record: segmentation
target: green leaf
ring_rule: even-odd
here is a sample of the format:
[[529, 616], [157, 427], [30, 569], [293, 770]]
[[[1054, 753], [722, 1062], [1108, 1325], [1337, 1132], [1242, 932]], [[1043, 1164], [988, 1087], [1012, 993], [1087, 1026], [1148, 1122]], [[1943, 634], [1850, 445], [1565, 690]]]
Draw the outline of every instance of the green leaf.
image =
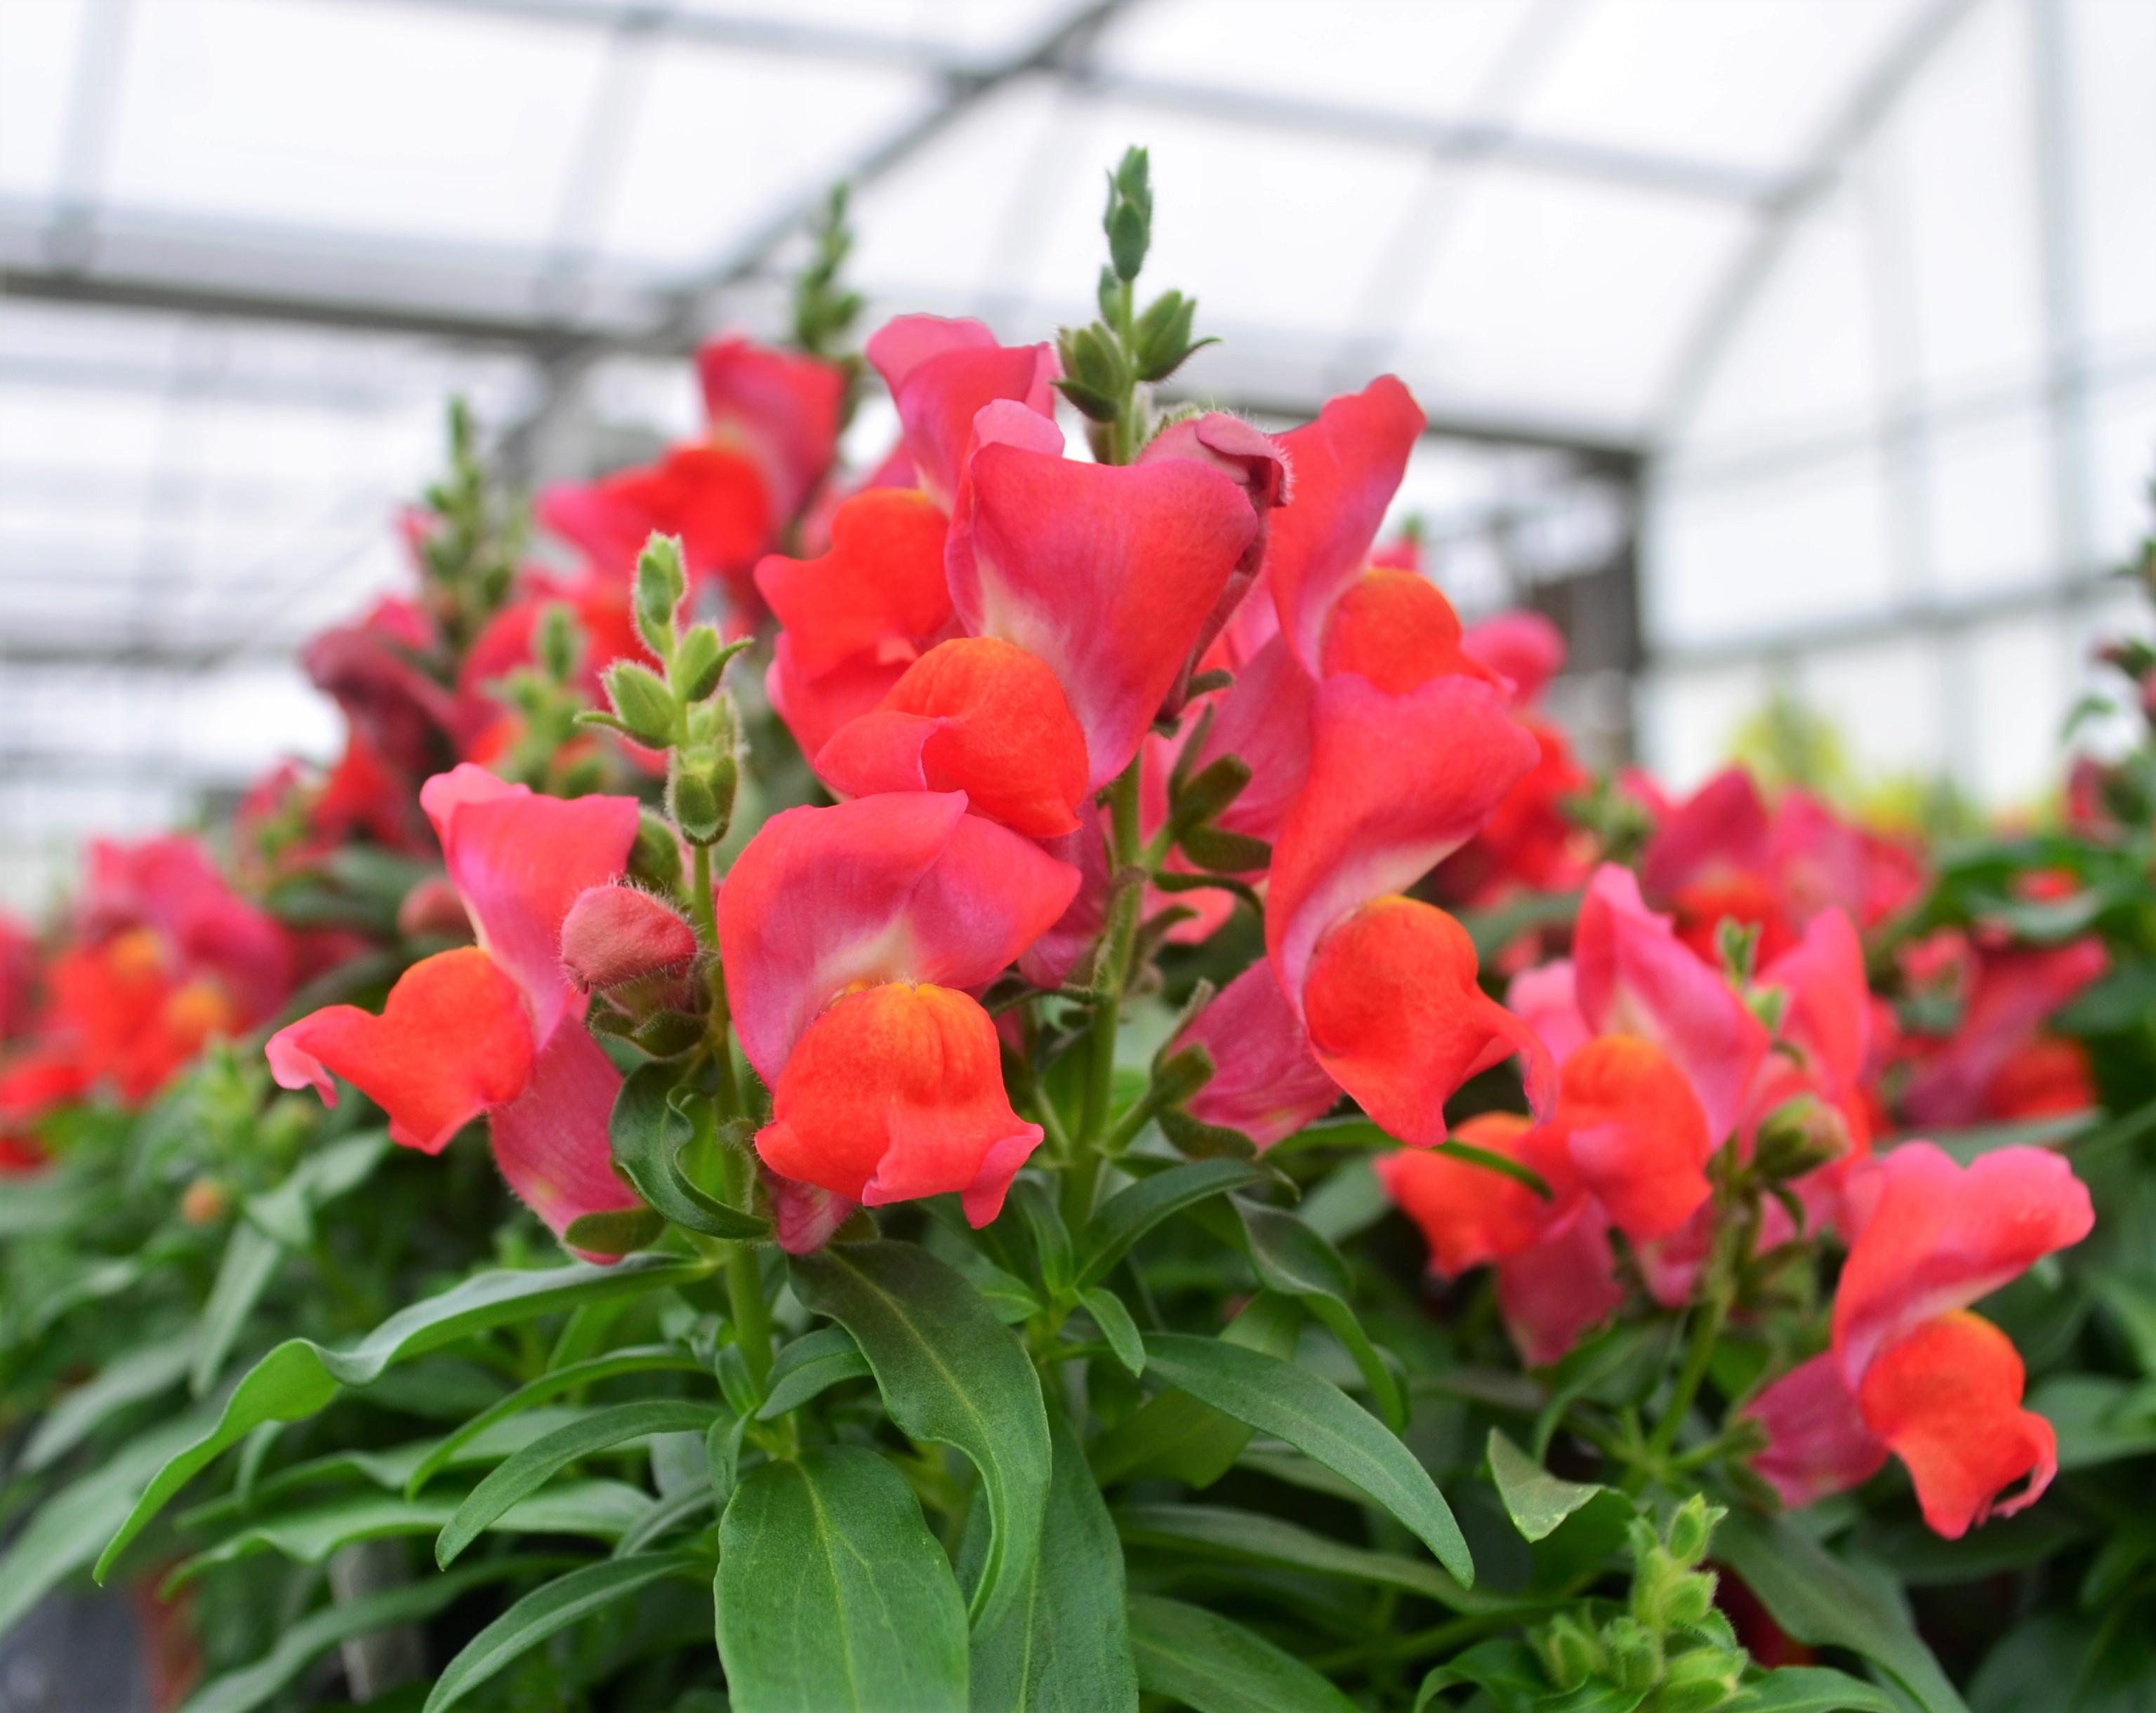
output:
[[198, 1398], [206, 1393], [217, 1378], [249, 1316], [274, 1274], [285, 1250], [282, 1244], [251, 1223], [242, 1221], [233, 1227], [212, 1291], [197, 1329], [189, 1373], [190, 1390]]
[[162, 1423], [119, 1449], [100, 1466], [48, 1497], [0, 1553], [0, 1635], [3, 1635], [57, 1585], [90, 1564], [129, 1510], [140, 1484], [206, 1425], [209, 1412], [199, 1409], [191, 1416]]
[[1121, 1299], [1102, 1286], [1094, 1286], [1083, 1292], [1081, 1301], [1120, 1362], [1133, 1377], [1142, 1375], [1145, 1364], [1144, 1345], [1137, 1327]]
[[1246, 1255], [1265, 1289], [1300, 1299], [1342, 1345], [1354, 1362], [1386, 1424], [1396, 1433], [1404, 1431], [1408, 1418], [1407, 1401], [1398, 1377], [1360, 1324], [1350, 1305], [1351, 1283], [1346, 1264], [1332, 1244], [1295, 1214], [1230, 1196], [1227, 1201], [1238, 1219], [1210, 1221], [1214, 1229]]
[[444, 1569], [482, 1532], [516, 1504], [537, 1490], [560, 1469], [583, 1458], [651, 1434], [674, 1432], [706, 1433], [721, 1412], [713, 1404], [677, 1399], [649, 1399], [600, 1408], [532, 1442], [492, 1470], [458, 1506], [437, 1539], [435, 1557]]
[[568, 1308], [597, 1298], [654, 1290], [709, 1276], [714, 1264], [700, 1259], [651, 1255], [604, 1267], [583, 1264], [525, 1271], [493, 1271], [475, 1276], [449, 1290], [400, 1311], [346, 1350], [331, 1351], [305, 1339], [290, 1339], [267, 1353], [231, 1392], [213, 1430], [175, 1455], [157, 1472], [98, 1561], [95, 1574], [101, 1582], [118, 1556], [188, 1480], [225, 1450], [264, 1422], [300, 1420], [325, 1408], [344, 1387], [367, 1386], [395, 1363], [439, 1349], [491, 1327]]
[[1296, 1210], [1306, 1224], [1335, 1244], [1368, 1229], [1391, 1211], [1394, 1204], [1367, 1161], [1358, 1159], [1342, 1164], [1308, 1192]]
[[50, 1466], [121, 1411], [168, 1391], [187, 1373], [192, 1359], [192, 1345], [183, 1337], [142, 1346], [114, 1359], [90, 1380], [62, 1396], [38, 1423], [16, 1466], [22, 1474], [32, 1474]]
[[180, 1709], [178, 1713], [251, 1713], [295, 1682], [317, 1659], [345, 1642], [374, 1632], [429, 1620], [467, 1593], [485, 1583], [532, 1572], [547, 1562], [508, 1559], [468, 1567], [451, 1575], [434, 1577], [324, 1608], [282, 1629], [270, 1651], [255, 1662], [206, 1682]]
[[1532, 1649], [1524, 1642], [1511, 1638], [1495, 1638], [1476, 1644], [1425, 1675], [1414, 1705], [1415, 1713], [1422, 1713], [1445, 1689], [1471, 1685], [1481, 1690], [1497, 1713], [1542, 1713], [1556, 1700]]
[[1769, 1520], [1734, 1510], [1716, 1530], [1714, 1556], [1734, 1570], [1783, 1629], [1797, 1640], [1815, 1646], [1840, 1646], [1862, 1655], [1888, 1672], [1926, 1713], [1968, 1713], [1967, 1705], [1946, 1677], [1930, 1650], [1903, 1619], [1879, 1599], [1870, 1587], [1810, 1537], [1783, 1518]]
[[808, 1307], [844, 1325], [870, 1364], [893, 1422], [911, 1439], [953, 1444], [977, 1465], [993, 1521], [993, 1538], [971, 1607], [977, 1628], [998, 1621], [1027, 1572], [1038, 1545], [1052, 1465], [1048, 1428], [1037, 1375], [1024, 1348], [961, 1274], [915, 1245], [880, 1240], [835, 1247], [790, 1259], [795, 1292]]
[[1097, 1284], [1139, 1238], [1174, 1213], [1215, 1195], [1270, 1180], [1270, 1172], [1248, 1162], [1215, 1158], [1174, 1167], [1123, 1188], [1108, 1199], [1095, 1213], [1086, 1230], [1078, 1274], [1080, 1285]]
[[[1136, 1713], [1138, 1690], [1126, 1616], [1124, 1567], [1120, 1541], [1086, 1464], [1083, 1449], [1059, 1410], [1050, 1417], [1054, 1466], [1040, 1551], [1000, 1620], [976, 1632], [971, 1647], [970, 1713]], [[968, 1526], [965, 1564], [971, 1572], [986, 1541], [982, 1531]]]
[[1222, 1507], [1180, 1502], [1124, 1505], [1114, 1514], [1125, 1541], [1173, 1553], [1283, 1568], [1404, 1590], [1463, 1613], [1496, 1613], [1510, 1609], [1516, 1603], [1465, 1587], [1448, 1572], [1428, 1562], [1351, 1546], [1272, 1516]]
[[1021, 1216], [1033, 1246], [1041, 1281], [1051, 1293], [1059, 1291], [1072, 1282], [1073, 1260], [1071, 1241], [1054, 1198], [1042, 1182], [1032, 1177], [1023, 1177], [1011, 1186], [1010, 1199]]
[[1130, 1626], [1140, 1685], [1149, 1693], [1168, 1695], [1199, 1713], [1355, 1713], [1355, 1705], [1313, 1669], [1248, 1629], [1199, 1608], [1159, 1597], [1139, 1594], [1129, 1601]]
[[2089, 1468], [2156, 1451], [2156, 1414], [2145, 1388], [2117, 1377], [2090, 1374], [2062, 1374], [2051, 1377], [2035, 1387], [2026, 1407], [2051, 1421], [2056, 1431], [2058, 1465], [2063, 1471]]
[[968, 1649], [966, 1609], [950, 1567], [904, 1480], [875, 1453], [856, 1447], [826, 1446], [756, 1467], [736, 1490], [722, 1519], [716, 1588], [717, 1642], [734, 1713], [962, 1713], [967, 1705]]
[[416, 1495], [434, 1475], [459, 1459], [460, 1454], [497, 1424], [564, 1392], [624, 1375], [654, 1372], [705, 1372], [706, 1368], [684, 1351], [667, 1345], [626, 1347], [549, 1371], [489, 1407], [445, 1436], [416, 1464], [403, 1485], [407, 1497]]
[[757, 1412], [758, 1419], [773, 1420], [814, 1398], [831, 1386], [871, 1373], [867, 1361], [844, 1326], [833, 1326], [818, 1329], [788, 1344], [779, 1352], [772, 1367], [767, 1397]]
[[1164, 1332], [1146, 1337], [1150, 1372], [1260, 1431], [1285, 1441], [1353, 1483], [1416, 1535], [1463, 1584], [1473, 1583], [1473, 1561], [1447, 1503], [1427, 1473], [1397, 1437], [1335, 1386], [1294, 1363], [1217, 1340]]
[[1543, 1541], [1572, 1516], [1608, 1490], [1599, 1484], [1572, 1482], [1553, 1475], [1523, 1452], [1499, 1429], [1491, 1428], [1487, 1439], [1487, 1456], [1493, 1480], [1507, 1513], [1522, 1536], [1531, 1543]]
[[666, 1220], [650, 1208], [634, 1207], [588, 1213], [573, 1219], [562, 1234], [563, 1244], [576, 1251], [608, 1256], [625, 1255], [652, 1246], [666, 1230]]
[[[636, 1556], [685, 1522], [719, 1508], [720, 1498], [707, 1479], [648, 1502], [616, 1544], [612, 1557], [618, 1559]], [[699, 1454], [709, 1458], [705, 1448], [699, 1448]]]
[[1897, 1701], [1872, 1685], [1836, 1670], [1819, 1667], [1789, 1667], [1774, 1670], [1743, 1690], [1732, 1713], [1901, 1713]]
[[512, 1661], [566, 1628], [652, 1583], [670, 1576], [700, 1573], [705, 1562], [689, 1553], [670, 1552], [643, 1555], [585, 1565], [527, 1592], [472, 1639], [445, 1667], [424, 1702], [424, 1713], [442, 1713]]
[[[1243, 1454], [1253, 1434], [1247, 1425], [1181, 1391], [1171, 1389], [1150, 1398], [1136, 1413], [1096, 1439], [1088, 1454], [1097, 1480], [1103, 1485], [1141, 1477], [1174, 1478], [1201, 1490], [1220, 1479]], [[1292, 1353], [1303, 1316], [1292, 1300], [1261, 1290], [1219, 1336], [1225, 1341], [1284, 1357]]]
[[[281, 1510], [187, 1560], [173, 1571], [166, 1587], [177, 1587], [214, 1567], [272, 1551], [293, 1562], [319, 1566], [344, 1546], [364, 1541], [429, 1534], [438, 1531], [456, 1514], [457, 1499], [411, 1500], [393, 1493], [359, 1493], [304, 1509]], [[649, 1502], [641, 1490], [613, 1480], [566, 1482], [511, 1507], [486, 1526], [495, 1531], [583, 1536], [608, 1541], [619, 1539], [640, 1520]]]
[[624, 1082], [609, 1120], [609, 1141], [615, 1166], [649, 1206], [665, 1218], [706, 1236], [751, 1241], [769, 1236], [769, 1221], [728, 1206], [690, 1183], [677, 1165], [677, 1156], [695, 1139], [695, 1122], [671, 1102], [680, 1076], [674, 1066], [650, 1063], [632, 1072]]

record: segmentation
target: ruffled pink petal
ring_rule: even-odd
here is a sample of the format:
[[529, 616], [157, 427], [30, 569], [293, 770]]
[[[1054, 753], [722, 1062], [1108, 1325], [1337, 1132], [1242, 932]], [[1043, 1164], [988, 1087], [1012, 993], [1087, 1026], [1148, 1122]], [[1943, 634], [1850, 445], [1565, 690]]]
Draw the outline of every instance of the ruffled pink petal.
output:
[[572, 905], [586, 888], [616, 882], [624, 872], [639, 826], [639, 806], [633, 798], [594, 794], [570, 801], [540, 795], [468, 763], [427, 781], [420, 801], [441, 842], [449, 874], [476, 927], [480, 943], [516, 982], [531, 1013], [535, 1040], [543, 1050], [563, 1017], [581, 1018], [584, 1002], [565, 977], [560, 961], [560, 930]]
[[1870, 1429], [1830, 1351], [1800, 1364], [1748, 1403], [1741, 1413], [1760, 1423], [1768, 1435], [1768, 1445], [1753, 1459], [1753, 1466], [1789, 1507], [1799, 1507], [1861, 1484], [1878, 1471], [1888, 1456], [1888, 1446]]
[[[583, 1028], [557, 1029], [533, 1065], [530, 1084], [516, 1100], [495, 1110], [492, 1120], [493, 1147], [497, 1163], [511, 1187], [558, 1238], [583, 1215], [634, 1208], [639, 1203], [613, 1170], [609, 1141], [610, 1116], [623, 1080], [605, 1053]], [[585, 1259], [607, 1261], [612, 1257], [584, 1253]]]
[[1510, 1336], [1524, 1360], [1531, 1366], [1543, 1366], [1561, 1360], [1584, 1332], [1613, 1314], [1624, 1302], [1604, 1214], [1591, 1198], [1582, 1198], [1573, 1209], [1550, 1224], [1533, 1245], [1497, 1263], [1499, 1304]]
[[906, 446], [921, 486], [947, 513], [952, 510], [975, 439], [975, 420], [983, 408], [998, 400], [1014, 401], [1042, 417], [1052, 414], [1056, 362], [1052, 346], [1001, 346], [988, 327], [977, 321], [917, 315], [896, 317], [869, 339], [865, 354], [886, 380], [899, 413]]
[[1220, 699], [1204, 754], [1207, 762], [1222, 755], [1236, 755], [1252, 768], [1252, 778], [1219, 818], [1223, 828], [1276, 842], [1309, 773], [1316, 681], [1295, 658], [1278, 633], [1235, 672], [1235, 683]]
[[1470, 838], [1537, 757], [1534, 738], [1512, 720], [1490, 685], [1455, 675], [1436, 679], [1402, 696], [1389, 695], [1355, 674], [1326, 680], [1316, 689], [1309, 777], [1276, 844], [1266, 911], [1267, 949], [1284, 990], [1297, 1006], [1316, 943], [1333, 924], [1369, 899], [1404, 890]]
[[1127, 467], [1083, 463], [1007, 444], [983, 444], [968, 464], [966, 495], [950, 530], [947, 564], [953, 604], [969, 630], [1016, 644], [1045, 661], [1062, 685], [1086, 738], [1091, 786], [1106, 785], [1132, 760], [1256, 528], [1256, 518], [1241, 488], [1218, 471], [1182, 459]]
[[1202, 1122], [1240, 1131], [1262, 1149], [1301, 1130], [1330, 1109], [1339, 1098], [1339, 1086], [1317, 1062], [1301, 1023], [1279, 989], [1267, 962], [1260, 958], [1222, 990], [1178, 1036], [1175, 1047], [1204, 1047], [1214, 1061], [1214, 1076], [1187, 1105], [1190, 1116]]
[[1081, 825], [1070, 833], [1042, 841], [1043, 849], [1077, 874], [1080, 880], [1067, 905], [1054, 923], [1018, 957], [1019, 970], [1025, 980], [1039, 988], [1054, 988], [1068, 980], [1084, 953], [1099, 936], [1105, 925], [1111, 878], [1106, 818], [1097, 803], [1088, 802], [1078, 809]]
[[780, 520], [794, 517], [834, 461], [845, 391], [845, 372], [835, 364], [807, 355], [775, 349], [742, 337], [730, 336], [709, 341], [697, 351], [696, 367], [713, 443], [737, 450], [756, 465], [773, 497], [774, 512]]
[[1405, 387], [1390, 376], [1380, 377], [1361, 392], [1333, 399], [1324, 407], [1317, 420], [1278, 438], [1288, 455], [1294, 487], [1293, 501], [1270, 520], [1265, 573], [1289, 645], [1307, 671], [1317, 673], [1325, 623], [1335, 603], [1368, 565], [1373, 541], [1427, 420]]
[[1732, 767], [1714, 777], [1682, 803], [1670, 806], [1642, 856], [1640, 872], [1645, 891], [1659, 899], [1667, 899], [1691, 883], [1725, 871], [1759, 872], [1766, 868], [1771, 828], [1768, 811], [1750, 775], [1741, 767]]
[[963, 794], [896, 792], [865, 798], [833, 808], [798, 808], [774, 817], [752, 839], [726, 878], [719, 901], [719, 926], [730, 1000], [745, 1054], [767, 1084], [776, 1080], [800, 1034], [838, 992], [859, 982], [912, 981], [966, 989], [989, 982], [1062, 914], [1078, 887], [1078, 872], [1009, 829], [968, 814]]
[[823, 1187], [783, 1177], [766, 1168], [762, 1172], [769, 1195], [776, 1238], [780, 1248], [789, 1254], [808, 1254], [821, 1248], [857, 1209], [860, 1203]]
[[1461, 642], [1466, 652], [1509, 681], [1514, 705], [1532, 704], [1552, 678], [1563, 669], [1567, 651], [1562, 632], [1544, 614], [1520, 608], [1502, 613], [1466, 628]]
[[1825, 1088], [1837, 1097], [1855, 1085], [1864, 1068], [1870, 1046], [1871, 1000], [1861, 944], [1851, 920], [1839, 910], [1830, 910], [1812, 919], [1799, 944], [1771, 962], [1759, 975], [1759, 986], [1779, 989], [1788, 996], [1779, 1032], [1781, 1040], [1799, 1049]]
[[1522, 972], [1513, 978], [1507, 993], [1507, 1006], [1540, 1036], [1552, 1054], [1560, 1063], [1589, 1039], [1592, 1033], [1578, 1009], [1574, 967], [1569, 959], [1562, 959]]
[[1685, 1073], [1699, 1098], [1717, 1144], [1732, 1134], [1743, 1112], [1745, 1092], [1769, 1042], [1765, 1030], [1724, 978], [1678, 940], [1668, 918], [1647, 910], [1632, 873], [1616, 864], [1604, 864], [1589, 884], [1575, 933], [1573, 959], [1581, 1013], [1596, 1033], [1636, 1034], [1659, 1045]]
[[2091, 938], [2051, 948], [2015, 950], [1986, 957], [1961, 1023], [1943, 1049], [1917, 1066], [1902, 1100], [1902, 1109], [1912, 1123], [1944, 1127], [1968, 1124], [1984, 1116], [1985, 1095], [2006, 1063], [2031, 1042], [2052, 1013], [2108, 967], [2108, 957], [2100, 941]]
[[2065, 1158], [2041, 1149], [2018, 1146], [1999, 1149], [1963, 1167], [1931, 1142], [1904, 1144], [1852, 1167], [1844, 1197], [1853, 1240], [1835, 1294], [1833, 1341], [1846, 1379], [1857, 1385], [1876, 1352], [1939, 1316], [1965, 1308], [2014, 1279], [2043, 1256], [2080, 1241], [2093, 1226], [2092, 1199]]

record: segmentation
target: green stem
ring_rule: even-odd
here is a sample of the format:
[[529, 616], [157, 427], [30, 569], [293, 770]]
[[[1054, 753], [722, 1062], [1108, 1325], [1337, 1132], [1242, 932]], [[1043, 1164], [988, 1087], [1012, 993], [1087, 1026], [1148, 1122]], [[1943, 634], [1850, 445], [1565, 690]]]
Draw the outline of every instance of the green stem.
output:
[[716, 1098], [721, 1119], [742, 1116], [741, 1095], [733, 1064], [730, 1038], [731, 1013], [716, 923], [716, 892], [710, 847], [700, 844], [692, 846], [692, 917], [699, 936], [710, 953], [706, 977], [709, 1002], [706, 1036], [717, 1078]]
[[1695, 1319], [1686, 1353], [1666, 1409], [1656, 1424], [1644, 1449], [1649, 1465], [1661, 1464], [1672, 1450], [1683, 1423], [1705, 1377], [1730, 1306], [1727, 1287], [1716, 1281]]
[[[1080, 1157], [1074, 1164], [1083, 1172], [1091, 1162], [1081, 1218], [1090, 1210], [1091, 1177], [1098, 1175], [1094, 1154], [1107, 1126], [1112, 1099], [1116, 1037], [1120, 1020], [1120, 1008], [1142, 900], [1142, 887], [1136, 884], [1119, 884], [1112, 901], [1094, 981], [1100, 995], [1089, 1028], [1087, 1077], [1076, 1141]], [[1110, 787], [1111, 831], [1111, 868], [1118, 880], [1138, 853], [1138, 760], [1135, 757]]]
[[[730, 1244], [723, 1272], [736, 1341], [759, 1393], [766, 1386], [773, 1360], [771, 1327], [757, 1249], [746, 1241]], [[721, 1149], [728, 1201], [734, 1206], [747, 1206], [749, 1164], [736, 1148], [726, 1145]]]

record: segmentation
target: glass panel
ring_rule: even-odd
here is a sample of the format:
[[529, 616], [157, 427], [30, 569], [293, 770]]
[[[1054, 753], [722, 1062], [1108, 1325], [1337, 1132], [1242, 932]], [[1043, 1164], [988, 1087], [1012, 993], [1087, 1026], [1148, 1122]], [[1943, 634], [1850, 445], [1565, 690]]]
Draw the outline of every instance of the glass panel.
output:
[[41, 0], [41, 3], [25, 4], [18, 3], [0, 8], [0, 192], [42, 200], [55, 193], [85, 8], [82, 0]]
[[118, 206], [436, 240], [536, 246], [549, 234], [603, 62], [605, 38], [594, 31], [430, 8], [269, 0], [163, 0], [135, 8], [106, 187]]
[[2098, 344], [2133, 341], [2145, 350], [2156, 338], [2156, 193], [2150, 183], [2150, 165], [2156, 158], [2156, 8], [2138, 0], [2074, 0], [2070, 11], [2069, 110], [2073, 116], [2072, 152], [2078, 182], [2077, 230], [2084, 251], [2082, 270], [2087, 331]]
[[2025, 414], [2001, 421], [1984, 422], [1935, 434], [1925, 459], [1930, 554], [1937, 587], [1948, 591], [2027, 586], [2059, 575], [2051, 423], [2041, 415]]

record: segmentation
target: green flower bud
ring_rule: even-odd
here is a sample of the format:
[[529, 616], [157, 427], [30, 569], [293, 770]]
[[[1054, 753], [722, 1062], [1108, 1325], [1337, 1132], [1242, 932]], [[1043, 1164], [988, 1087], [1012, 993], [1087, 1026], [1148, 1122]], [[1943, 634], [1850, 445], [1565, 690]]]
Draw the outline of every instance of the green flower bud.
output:
[[686, 578], [680, 538], [654, 534], [639, 558], [634, 584], [634, 613], [637, 629], [654, 654], [663, 659], [669, 658], [673, 644], [675, 614], [686, 592]]
[[700, 745], [675, 751], [669, 773], [669, 798], [674, 820], [685, 837], [693, 844], [709, 846], [722, 840], [730, 824], [737, 779], [737, 767], [732, 752]]
[[1601, 1640], [1576, 1613], [1563, 1612], [1531, 1638], [1551, 1683], [1560, 1690], [1571, 1691], [1603, 1674], [1609, 1665]]
[[568, 684], [577, 674], [583, 652], [583, 630], [572, 609], [564, 603], [548, 603], [542, 610], [535, 639], [535, 654], [546, 675], [557, 685]]
[[1620, 1615], [1609, 1620], [1602, 1635], [1609, 1655], [1610, 1675], [1624, 1689], [1643, 1691], [1653, 1687], [1661, 1675], [1664, 1657], [1661, 1637], [1630, 1617]]
[[1645, 1706], [1657, 1713], [1714, 1713], [1734, 1702], [1742, 1680], [1746, 1656], [1707, 1647], [1682, 1654], [1668, 1663], [1663, 1680]]
[[723, 644], [715, 626], [700, 623], [681, 633], [669, 678], [680, 696], [690, 703], [701, 702], [716, 692], [728, 662], [744, 644], [729, 647]]
[[1846, 1121], [1840, 1111], [1810, 1094], [1798, 1095], [1773, 1109], [1758, 1126], [1753, 1168], [1771, 1182], [1787, 1182], [1848, 1154], [1854, 1145]]
[[653, 747], [667, 747], [678, 740], [680, 713], [673, 694], [658, 674], [637, 662], [620, 659], [607, 668], [602, 680], [616, 715], [639, 741]]

